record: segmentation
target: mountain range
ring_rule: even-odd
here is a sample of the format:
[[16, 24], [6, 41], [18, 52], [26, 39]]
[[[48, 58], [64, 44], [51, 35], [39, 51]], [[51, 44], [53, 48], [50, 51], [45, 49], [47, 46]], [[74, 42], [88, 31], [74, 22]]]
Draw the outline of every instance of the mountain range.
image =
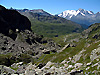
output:
[[15, 9], [18, 11], [23, 14], [26, 12], [30, 12], [40, 14], [41, 15], [50, 16], [52, 15], [48, 13], [42, 9], [36, 9], [32, 10], [26, 9], [19, 9], [21, 10]]
[[89, 25], [96, 23], [100, 23], [100, 12], [94, 13], [93, 11], [89, 11], [84, 9], [79, 8], [78, 10], [67, 10], [62, 12], [62, 13], [55, 15], [53, 15], [47, 12], [42, 9], [35, 9], [31, 10], [27, 9], [15, 9], [18, 11], [22, 14], [28, 17], [31, 17], [32, 19], [32, 14], [30, 13], [36, 14], [36, 13], [40, 15], [47, 16], [57, 16], [62, 17], [68, 20], [70, 20], [79, 24], [85, 28], [88, 28]]
[[61, 17], [62, 17], [75, 22], [80, 24], [84, 24], [89, 26], [90, 25], [96, 23], [100, 23], [100, 12], [94, 13], [91, 11], [90, 11], [83, 9], [79, 8], [78, 10], [68, 10], [64, 11], [60, 14], [57, 15]]

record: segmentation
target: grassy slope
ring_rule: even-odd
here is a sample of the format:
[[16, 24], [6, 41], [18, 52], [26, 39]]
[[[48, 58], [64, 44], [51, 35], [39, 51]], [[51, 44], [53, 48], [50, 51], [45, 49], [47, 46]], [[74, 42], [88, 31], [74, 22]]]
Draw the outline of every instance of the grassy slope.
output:
[[[78, 54], [79, 51], [81, 51], [83, 49], [87, 50], [84, 52], [85, 54], [87, 53], [88, 55], [87, 56], [90, 55], [90, 53], [93, 49], [98, 48], [98, 46], [100, 42], [99, 40], [100, 40], [100, 38], [99, 37], [96, 39], [96, 38], [92, 38], [95, 34], [98, 34], [99, 35], [100, 29], [99, 26], [97, 26], [97, 23], [96, 26], [95, 26], [92, 28], [92, 31], [90, 33], [88, 33], [89, 35], [88, 35], [88, 38], [80, 38], [81, 37], [83, 36], [79, 33], [70, 34], [65, 36], [64, 35], [59, 37], [52, 38], [55, 40], [56, 43], [59, 43], [62, 47], [68, 43], [71, 43], [71, 41], [69, 41], [76, 38], [79, 38], [79, 42], [72, 41], [78, 45], [76, 47], [70, 47], [70, 48], [67, 48], [64, 50], [64, 52], [58, 53], [53, 56], [59, 55], [60, 56], [59, 54], [62, 54], [67, 52], [66, 57], [71, 56], [71, 57], [74, 56], [75, 54]], [[90, 46], [89, 47], [87, 47], [87, 44], [90, 44]], [[66, 38], [66, 41], [63, 40]], [[71, 50], [69, 51], [69, 50]], [[99, 24], [100, 25], [100, 24]], [[98, 29], [97, 28], [98, 28]], [[74, 51], [74, 52], [73, 52]], [[57, 59], [58, 59], [58, 58]]]
[[38, 22], [34, 23], [36, 22], [32, 22], [32, 28], [33, 32], [38, 33], [36, 34], [44, 35], [46, 37], [53, 37], [57, 35], [59, 36], [60, 35], [64, 35], [69, 34], [73, 32], [73, 29], [74, 31], [76, 27], [69, 25], [62, 24], [64, 25], [55, 23], [48, 23]]
[[[42, 59], [41, 63], [48, 63], [46, 62], [51, 61], [56, 63], [60, 63], [64, 60], [66, 59], [68, 61], [70, 60], [68, 59], [69, 57], [73, 58], [73, 56], [78, 55], [82, 50], [86, 50], [80, 54], [82, 54], [82, 55], [78, 61], [76, 62], [79, 63], [83, 63], [85, 65], [87, 63], [92, 62], [92, 65], [88, 66], [89, 67], [91, 68], [87, 70], [86, 71], [86, 66], [81, 66], [83, 67], [79, 68], [84, 70], [84, 74], [86, 72], [97, 70], [95, 71], [98, 71], [97, 75], [98, 73], [99, 75], [99, 71], [100, 69], [97, 69], [97, 66], [92, 67], [93, 64], [94, 66], [94, 64], [99, 62], [96, 60], [97, 59], [99, 59], [100, 61], [100, 57], [97, 57], [97, 58], [92, 61], [91, 62], [90, 56], [92, 51], [95, 49], [99, 48], [100, 43], [100, 39], [98, 36], [97, 40], [96, 38], [91, 38], [96, 34], [98, 34], [99, 36], [100, 31], [99, 25], [100, 25], [100, 24], [94, 24], [91, 28], [93, 30], [87, 34], [89, 34], [88, 37], [89, 38], [80, 38], [79, 41], [80, 42], [73, 42], [77, 44], [77, 46], [75, 47], [71, 47], [67, 48], [61, 52], [60, 53], [52, 54], [53, 53], [49, 54], [43, 55], [38, 59], [38, 61]], [[63, 47], [65, 44], [69, 43], [69, 41], [63, 42], [65, 37], [66, 36], [61, 36], [63, 37], [58, 37], [57, 39], [57, 37], [53, 39], [56, 39], [56, 42], [60, 43], [60, 45], [61, 43]], [[80, 35], [81, 36], [80, 34], [70, 34], [70, 35], [66, 37], [66, 39], [71, 40], [70, 38], [71, 36], [73, 40], [73, 38], [77, 38], [80, 36], [76, 36], [76, 35]], [[76, 63], [69, 62], [71, 63], [67, 63], [70, 65], [74, 65]], [[100, 55], [99, 51], [97, 54], [98, 55]], [[91, 73], [90, 75], [92, 75]]]

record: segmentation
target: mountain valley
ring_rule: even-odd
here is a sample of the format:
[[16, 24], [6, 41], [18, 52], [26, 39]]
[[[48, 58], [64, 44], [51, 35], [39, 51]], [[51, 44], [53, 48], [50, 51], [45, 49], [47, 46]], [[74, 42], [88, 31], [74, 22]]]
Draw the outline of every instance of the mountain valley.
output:
[[[0, 74], [3, 75], [100, 75], [100, 23], [97, 23], [91, 24], [88, 28], [84, 30], [84, 29], [81, 25], [66, 19], [58, 16], [54, 16], [46, 12], [41, 9], [35, 10], [21, 9], [23, 10], [7, 9], [0, 5]], [[79, 16], [83, 17], [85, 13], [90, 14], [88, 15], [92, 14], [96, 15], [92, 12], [86, 11], [84, 11], [84, 14], [79, 14]], [[98, 14], [98, 22], [99, 22], [99, 12]], [[74, 16], [76, 15], [70, 11]], [[80, 12], [83, 9], [79, 9]], [[74, 11], [72, 11], [76, 13], [78, 12]]]
[[27, 10], [24, 9], [20, 10], [16, 10], [23, 15], [27, 16], [31, 22], [32, 26], [31, 27], [33, 31], [34, 32], [40, 35], [42, 35], [46, 37], [50, 37], [59, 36], [72, 33], [73, 32], [79, 33], [80, 32], [84, 29], [82, 26], [76, 23], [66, 19], [56, 16], [54, 16], [40, 9], [34, 10]]

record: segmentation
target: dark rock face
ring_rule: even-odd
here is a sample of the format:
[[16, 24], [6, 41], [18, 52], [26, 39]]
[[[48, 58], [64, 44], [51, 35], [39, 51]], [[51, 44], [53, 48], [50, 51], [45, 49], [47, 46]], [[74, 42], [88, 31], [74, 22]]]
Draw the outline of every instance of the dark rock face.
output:
[[31, 30], [31, 24], [29, 20], [28, 19], [28, 18], [24, 17], [26, 16], [23, 16], [15, 10], [9, 10], [0, 5], [0, 32], [4, 34], [8, 35], [10, 30], [12, 30], [12, 32], [15, 32], [17, 28], [19, 31], [22, 31], [26, 29]]
[[84, 75], [80, 73], [84, 71], [82, 70], [78, 71], [72, 72], [69, 74], [74, 75]]

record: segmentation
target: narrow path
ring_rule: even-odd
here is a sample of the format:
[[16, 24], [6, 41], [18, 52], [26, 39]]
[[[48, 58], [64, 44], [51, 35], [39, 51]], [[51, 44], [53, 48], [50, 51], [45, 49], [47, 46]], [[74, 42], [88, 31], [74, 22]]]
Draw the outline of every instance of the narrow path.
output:
[[40, 60], [36, 62], [38, 62], [42, 61], [45, 57], [47, 55], [43, 55], [45, 56]]
[[70, 46], [70, 44], [66, 44], [62, 49], [57, 52], [61, 52]]

